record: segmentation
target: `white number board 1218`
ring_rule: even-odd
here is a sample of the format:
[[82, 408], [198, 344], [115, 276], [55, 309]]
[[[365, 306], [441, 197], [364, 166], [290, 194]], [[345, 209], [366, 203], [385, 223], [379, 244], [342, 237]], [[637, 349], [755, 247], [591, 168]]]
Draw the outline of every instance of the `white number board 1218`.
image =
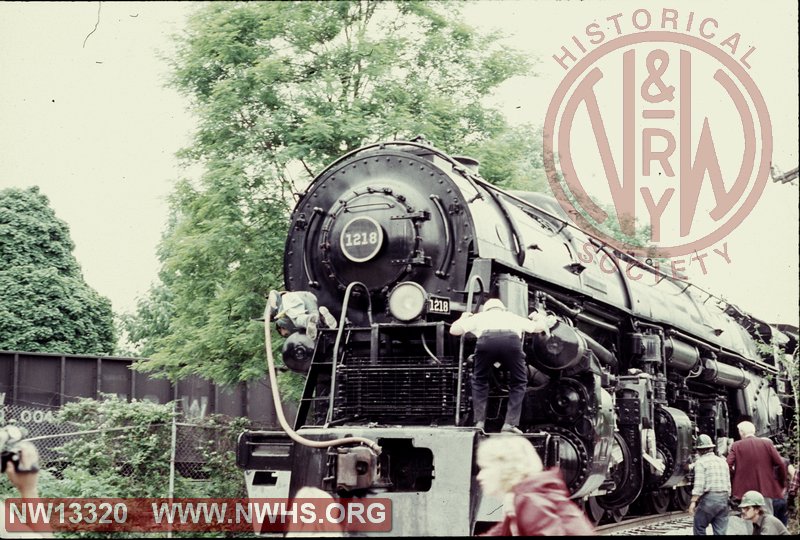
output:
[[429, 296], [428, 301], [428, 313], [443, 314], [450, 314], [450, 299], [446, 298], [433, 296]]

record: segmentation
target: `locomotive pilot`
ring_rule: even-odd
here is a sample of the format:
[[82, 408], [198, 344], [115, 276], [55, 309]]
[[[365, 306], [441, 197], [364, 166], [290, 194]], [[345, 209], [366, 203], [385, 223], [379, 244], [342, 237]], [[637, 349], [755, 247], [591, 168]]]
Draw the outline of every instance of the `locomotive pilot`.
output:
[[522, 406], [528, 380], [528, 374], [523, 346], [524, 333], [549, 332], [543, 315], [535, 311], [528, 319], [508, 311], [500, 299], [490, 299], [486, 303], [482, 311], [476, 314], [466, 312], [450, 327], [450, 334], [457, 336], [470, 333], [477, 338], [474, 359], [472, 379], [473, 419], [477, 428], [484, 429], [489, 388], [489, 376], [493, 365], [498, 362], [509, 371], [510, 378], [508, 400], [504, 425], [501, 431], [522, 434], [518, 428]]

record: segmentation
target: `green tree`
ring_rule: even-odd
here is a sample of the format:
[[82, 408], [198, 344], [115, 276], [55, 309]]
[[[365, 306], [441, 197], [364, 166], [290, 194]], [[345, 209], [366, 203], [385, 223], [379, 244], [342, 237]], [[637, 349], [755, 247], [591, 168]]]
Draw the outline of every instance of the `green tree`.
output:
[[[104, 430], [91, 436], [81, 436], [70, 438], [60, 449], [60, 453], [67, 465], [62, 472], [61, 497], [168, 497], [168, 487], [164, 480], [170, 476], [172, 406], [144, 401], [127, 402], [109, 394], [102, 401], [85, 398], [66, 404], [59, 413], [59, 420], [74, 426], [75, 431]], [[178, 490], [187, 488], [181, 483]]]
[[[171, 220], [160, 247], [161, 282], [140, 304], [136, 316], [128, 321], [131, 338], [149, 357], [139, 368], [164, 371], [176, 378], [193, 372], [225, 383], [264, 375], [264, 343], [262, 323], [251, 320], [261, 315], [268, 290], [282, 287], [282, 260], [291, 195], [303, 189], [318, 171], [344, 152], [377, 140], [422, 136], [454, 155], [468, 153], [484, 160], [486, 178], [514, 186], [532, 166], [525, 147], [508, 149], [528, 135], [511, 129], [499, 112], [481, 103], [505, 79], [530, 71], [528, 60], [502, 45], [498, 34], [481, 34], [461, 21], [456, 3], [346, 1], [336, 2], [214, 3], [202, 7], [191, 18], [174, 63], [174, 85], [189, 98], [200, 122], [193, 144], [182, 153], [183, 158], [203, 165], [205, 173], [199, 182], [181, 181], [171, 199]], [[528, 165], [509, 165], [523, 154]]]
[[[59, 450], [64, 466], [61, 471], [62, 481], [55, 488], [61, 497], [169, 497], [168, 486], [164, 481], [170, 474], [173, 407], [171, 403], [163, 404], [135, 400], [128, 402], [113, 395], [105, 395], [101, 401], [85, 398], [64, 405], [59, 414], [59, 420], [73, 426], [77, 432], [101, 430], [90, 435], [71, 437]], [[209, 478], [202, 482], [193, 482], [177, 474], [174, 494], [178, 497], [195, 496], [233, 497], [246, 495], [242, 472], [235, 466], [235, 442], [238, 434], [249, 426], [249, 419], [211, 415], [202, 419], [193, 419], [193, 426], [183, 423], [179, 425], [179, 445], [184, 453], [190, 448], [204, 459], [203, 471]]]
[[56, 217], [46, 196], [35, 187], [26, 189], [9, 188], [0, 191], [0, 258], [3, 262], [0, 275], [0, 349], [36, 352], [51, 352], [77, 354], [112, 354], [115, 342], [113, 315], [110, 302], [88, 286], [84, 281], [79, 264], [72, 253], [74, 247], [67, 224]]
[[[666, 260], [659, 251], [658, 247], [652, 244], [651, 235], [651, 225], [641, 225], [637, 219], [632, 220], [630, 216], [623, 216], [617, 219], [613, 205], [601, 205], [608, 216], [605, 222], [599, 225], [599, 229], [604, 233], [626, 246], [644, 249], [648, 259], [660, 262], [666, 262]], [[633, 235], [626, 233], [630, 230], [633, 230]]]
[[491, 139], [468, 147], [465, 151], [480, 161], [479, 169], [482, 176], [494, 184], [504, 189], [550, 193], [542, 155], [542, 132], [529, 124], [516, 127], [509, 127], [498, 133]]

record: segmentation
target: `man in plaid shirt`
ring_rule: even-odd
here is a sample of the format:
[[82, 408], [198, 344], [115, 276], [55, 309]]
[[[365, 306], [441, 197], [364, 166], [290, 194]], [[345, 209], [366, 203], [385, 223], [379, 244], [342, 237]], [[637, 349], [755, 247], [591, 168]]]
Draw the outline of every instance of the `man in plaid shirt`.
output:
[[790, 515], [794, 513], [796, 500], [800, 486], [800, 468], [796, 468], [792, 463], [787, 467], [790, 480], [788, 485], [787, 494], [788, 512], [789, 510]]
[[694, 535], [706, 535], [706, 527], [711, 523], [714, 535], [725, 535], [728, 523], [729, 507], [729, 499], [731, 492], [731, 485], [728, 465], [725, 459], [718, 456], [713, 452], [714, 444], [710, 437], [705, 434], [701, 434], [698, 439], [697, 451], [701, 454], [694, 466], [694, 482], [689, 511], [694, 517], [693, 527]]

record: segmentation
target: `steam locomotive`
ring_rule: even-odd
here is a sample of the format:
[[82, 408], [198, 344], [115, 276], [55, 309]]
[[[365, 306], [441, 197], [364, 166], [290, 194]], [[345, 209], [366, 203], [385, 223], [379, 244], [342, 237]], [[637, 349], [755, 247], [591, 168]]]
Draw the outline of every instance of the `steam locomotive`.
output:
[[354, 436], [376, 441], [380, 454], [360, 445], [319, 449], [295, 442], [284, 431], [245, 432], [240, 438], [237, 462], [246, 472], [249, 497], [291, 497], [302, 486], [315, 486], [337, 495], [377, 496], [392, 499], [395, 535], [475, 534], [501, 518], [501, 502], [483, 495], [476, 481], [476, 444], [500, 429], [505, 409], [508, 373], [493, 371], [486, 434], [472, 426], [469, 384], [474, 342], [449, 335], [449, 325], [465, 311], [476, 311], [488, 297], [500, 298], [509, 310], [524, 316], [541, 309], [550, 315], [550, 333], [525, 338], [529, 380], [520, 427], [548, 466], [559, 466], [572, 495], [596, 522], [603, 516], [619, 519], [633, 504], [654, 513], [689, 506], [690, 465], [697, 435], [707, 433], [724, 453], [743, 416], [757, 425], [758, 434], [781, 442], [794, 416], [791, 382], [782, 357], [797, 350], [797, 327], [770, 325], [684, 281], [673, 278], [576, 228], [555, 200], [541, 194], [500, 190], [482, 179], [472, 158], [450, 156], [421, 141], [395, 141], [365, 146], [336, 160], [313, 181], [294, 209], [286, 245], [284, 269], [286, 290], [310, 292], [340, 320], [336, 328], [321, 329], [314, 342], [302, 332], [289, 337], [283, 351], [284, 364], [308, 376], [293, 429], [308, 440], [323, 441]]

